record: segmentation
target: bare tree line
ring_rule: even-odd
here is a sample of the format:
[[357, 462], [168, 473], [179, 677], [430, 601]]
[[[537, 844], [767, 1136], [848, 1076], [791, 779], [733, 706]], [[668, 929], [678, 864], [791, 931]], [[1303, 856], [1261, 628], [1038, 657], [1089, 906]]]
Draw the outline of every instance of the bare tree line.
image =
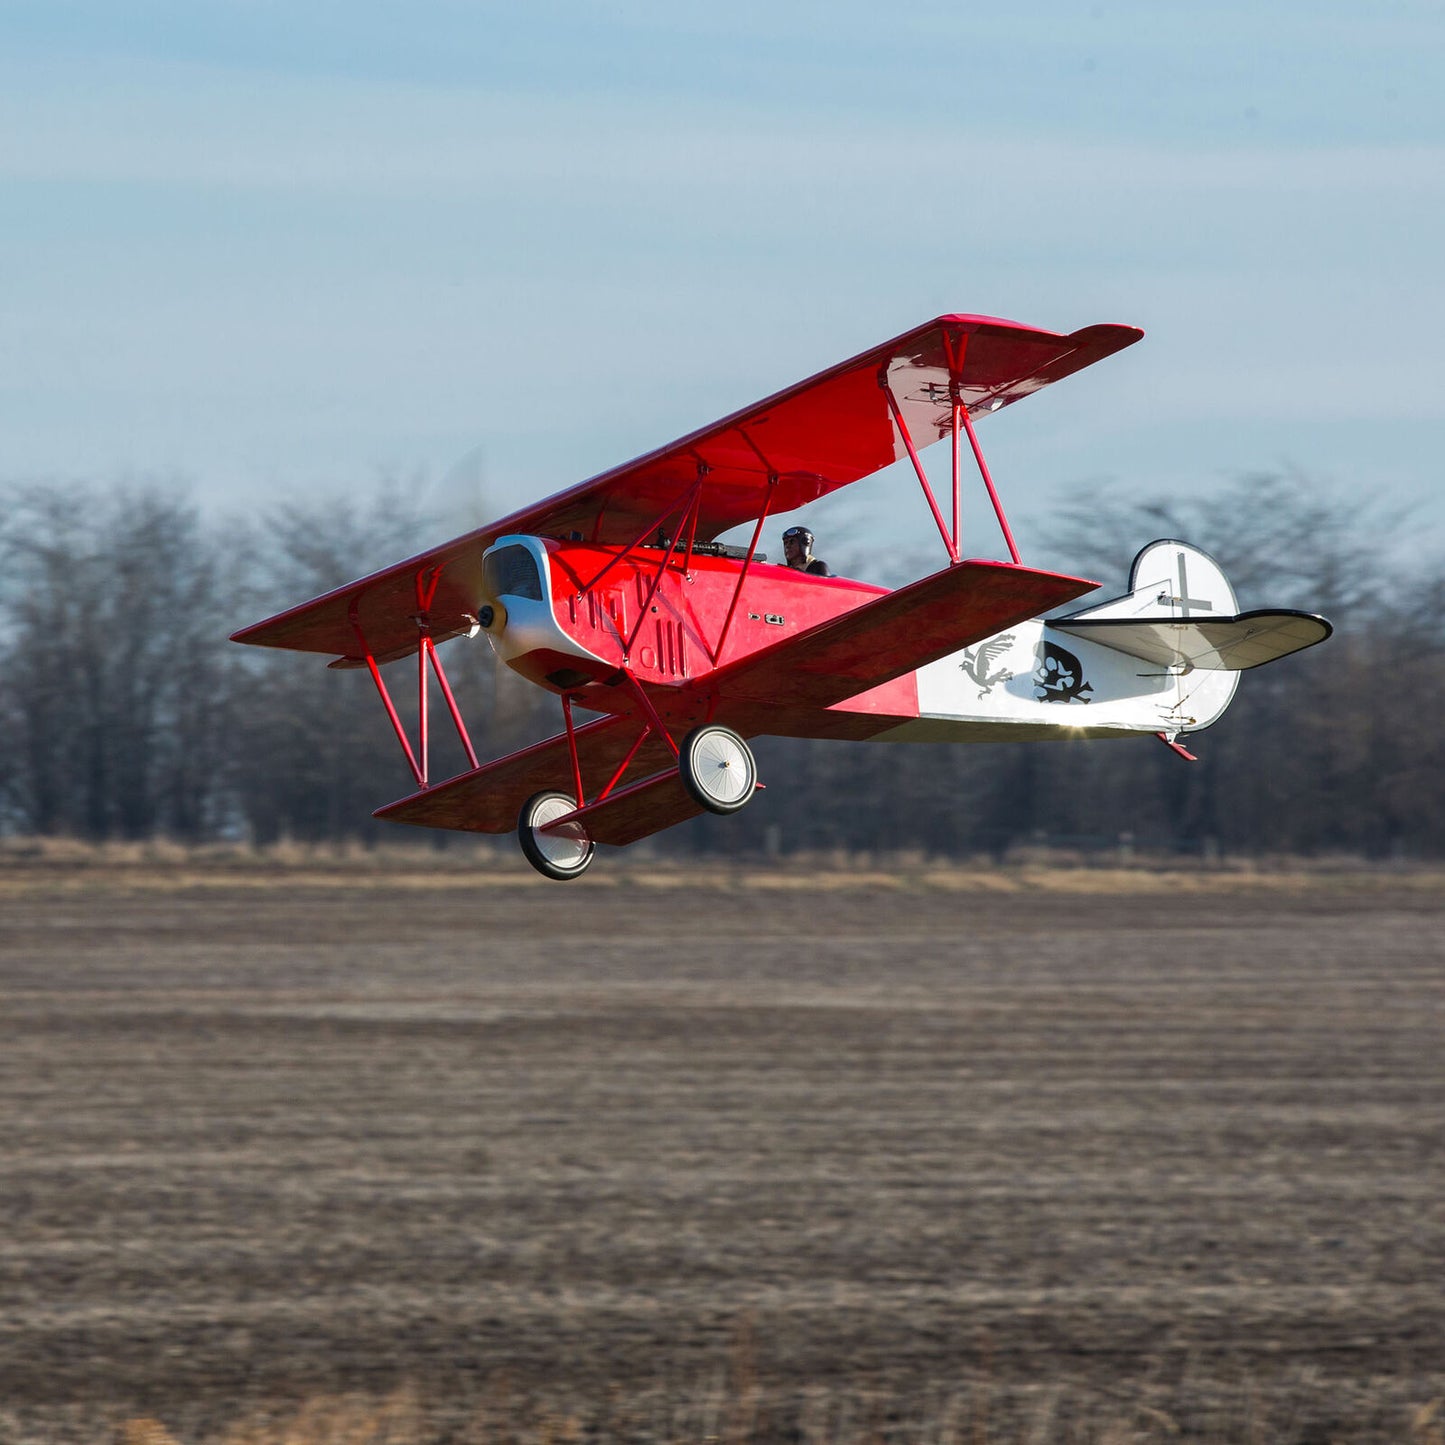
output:
[[[1058, 514], [1046, 542], [1054, 564], [1122, 586], [1134, 549], [1155, 537], [1182, 536], [1221, 560], [1245, 606], [1284, 605], [1325, 612], [1338, 629], [1329, 644], [1246, 676], [1233, 709], [1196, 743], [1202, 762], [1189, 766], [1152, 741], [959, 746], [894, 746], [757, 740], [764, 778], [777, 784], [735, 819], [701, 819], [659, 839], [659, 848], [694, 852], [911, 849], [944, 856], [1003, 851], [1030, 840], [1090, 844], [1130, 837], [1142, 848], [1438, 857], [1445, 852], [1445, 748], [1437, 719], [1445, 702], [1445, 647], [1436, 622], [1445, 599], [1445, 559], [1400, 563], [1387, 546], [1399, 527], [1321, 495], [1307, 479], [1275, 474], [1244, 478], [1204, 499], [1150, 503], [1103, 491], [1080, 497]], [[371, 810], [414, 786], [365, 672], [327, 672], [318, 657], [234, 647], [225, 638], [239, 626], [421, 548], [442, 532], [387, 486], [360, 502], [287, 506], [254, 523], [208, 518], [179, 487], [10, 486], [0, 493], [0, 831], [104, 838], [379, 839], [397, 832], [370, 819]], [[556, 702], [497, 666], [485, 642], [456, 641], [442, 654], [480, 755], [494, 755], [557, 730]], [[464, 759], [439, 728], [435, 776], [462, 770]]]

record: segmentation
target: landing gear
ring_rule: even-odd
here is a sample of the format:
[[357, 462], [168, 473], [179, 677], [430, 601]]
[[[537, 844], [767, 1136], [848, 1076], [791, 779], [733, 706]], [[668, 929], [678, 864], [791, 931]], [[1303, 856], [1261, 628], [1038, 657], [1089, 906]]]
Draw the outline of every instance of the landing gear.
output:
[[678, 762], [681, 779], [687, 791], [701, 807], [716, 814], [730, 814], [739, 810], [752, 799], [757, 784], [757, 769], [753, 755], [742, 737], [724, 726], [706, 725], [691, 730], [681, 745]]
[[524, 805], [519, 816], [518, 837], [522, 853], [537, 871], [554, 880], [567, 880], [580, 876], [590, 865], [596, 848], [583, 823], [575, 822], [548, 829], [547, 824], [574, 811], [577, 804], [568, 794], [546, 791], [533, 795]]

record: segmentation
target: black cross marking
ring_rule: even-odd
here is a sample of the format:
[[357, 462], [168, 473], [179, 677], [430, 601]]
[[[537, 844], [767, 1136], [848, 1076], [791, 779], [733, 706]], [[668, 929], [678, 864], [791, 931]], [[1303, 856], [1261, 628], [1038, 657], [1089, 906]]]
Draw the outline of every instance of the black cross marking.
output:
[[1189, 610], [1191, 606], [1207, 611], [1213, 611], [1213, 603], [1202, 598], [1196, 599], [1188, 596], [1188, 590], [1185, 553], [1181, 552], [1178, 555], [1179, 575], [1179, 595], [1169, 599], [1181, 607], [1183, 616], [1190, 616]]

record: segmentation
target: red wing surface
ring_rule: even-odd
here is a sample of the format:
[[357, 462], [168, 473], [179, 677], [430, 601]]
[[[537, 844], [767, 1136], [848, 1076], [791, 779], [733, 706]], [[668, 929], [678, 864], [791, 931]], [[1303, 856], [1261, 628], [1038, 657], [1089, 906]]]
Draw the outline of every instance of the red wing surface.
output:
[[1098, 585], [1087, 580], [990, 561], [968, 561], [940, 571], [712, 673], [697, 686], [717, 695], [716, 719], [746, 732], [766, 731], [768, 708], [808, 706], [824, 709], [1080, 596]]
[[[403, 656], [417, 648], [416, 612], [426, 610], [437, 640], [464, 629], [481, 602], [481, 554], [499, 536], [511, 533], [565, 537], [574, 531], [590, 542], [626, 545], [671, 508], [679, 508], [703, 475], [696, 536], [704, 541], [760, 515], [770, 489], [769, 513], [785, 513], [880, 470], [907, 455], [879, 381], [886, 377], [917, 445], [933, 443], [951, 425], [951, 377], [971, 415], [984, 416], [1129, 345], [1143, 335], [1137, 328], [1101, 324], [1064, 336], [987, 316], [943, 316], [667, 445], [486, 527], [233, 634], [238, 642], [345, 656], [359, 656], [358, 623], [378, 659]], [[418, 597], [435, 584], [431, 605], [423, 609]]]
[[906, 449], [892, 419], [881, 381], [886, 376], [918, 445], [930, 444], [951, 429], [950, 375], [971, 415], [982, 415], [1015, 401], [1140, 339], [1142, 331], [1126, 326], [1098, 325], [1065, 336], [986, 316], [951, 315], [936, 319], [640, 458], [602, 474], [508, 521], [506, 530], [554, 534], [576, 528], [591, 541], [625, 543], [667, 506], [681, 499], [706, 467], [697, 536], [704, 541], [759, 516], [770, 476], [778, 479], [769, 512], [786, 513], [906, 457]]

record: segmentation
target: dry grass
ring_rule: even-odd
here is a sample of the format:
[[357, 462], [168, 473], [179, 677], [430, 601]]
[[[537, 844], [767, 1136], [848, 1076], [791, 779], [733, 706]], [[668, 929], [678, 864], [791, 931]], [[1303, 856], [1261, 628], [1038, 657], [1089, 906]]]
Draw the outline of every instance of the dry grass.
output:
[[[1337, 890], [1445, 895], [1445, 864], [1370, 863], [1355, 857], [1231, 859], [1186, 862], [1143, 854], [1122, 864], [1111, 855], [1033, 848], [1016, 850], [1004, 864], [984, 859], [945, 863], [918, 855], [797, 855], [763, 865], [748, 859], [693, 860], [640, 849], [603, 851], [593, 869], [569, 890], [639, 889], [662, 893], [728, 892], [814, 894], [861, 890], [888, 893], [1139, 895]], [[179, 890], [290, 887], [322, 890], [369, 889], [379, 884], [405, 890], [474, 889], [480, 878], [516, 889], [557, 892], [524, 862], [510, 837], [498, 838], [452, 837], [444, 850], [407, 837], [385, 845], [280, 843], [260, 849], [238, 844], [184, 845], [163, 839], [95, 844], [68, 838], [0, 838], [0, 897], [42, 892]]]
[[566, 1445], [586, 1441], [646, 1441], [666, 1445], [753, 1445], [784, 1440], [809, 1445], [1051, 1445], [1139, 1445], [1190, 1440], [1205, 1445], [1277, 1445], [1360, 1438], [1414, 1445], [1443, 1445], [1441, 1397], [1413, 1406], [1385, 1394], [1361, 1403], [1378, 1421], [1369, 1436], [1336, 1434], [1320, 1403], [1318, 1374], [1307, 1370], [1296, 1380], [1266, 1388], [1245, 1379], [1224, 1397], [1192, 1398], [1187, 1390], [1143, 1392], [1080, 1390], [1063, 1381], [998, 1400], [986, 1381], [923, 1398], [899, 1399], [876, 1387], [847, 1392], [810, 1386], [784, 1394], [722, 1380], [692, 1390], [663, 1392], [622, 1403], [614, 1399], [560, 1407], [519, 1405], [500, 1390], [494, 1399], [460, 1416], [429, 1406], [408, 1386], [379, 1399], [362, 1394], [318, 1395], [296, 1407], [256, 1410], [212, 1433], [181, 1440], [154, 1418], [125, 1420], [117, 1432], [117, 1445]]

